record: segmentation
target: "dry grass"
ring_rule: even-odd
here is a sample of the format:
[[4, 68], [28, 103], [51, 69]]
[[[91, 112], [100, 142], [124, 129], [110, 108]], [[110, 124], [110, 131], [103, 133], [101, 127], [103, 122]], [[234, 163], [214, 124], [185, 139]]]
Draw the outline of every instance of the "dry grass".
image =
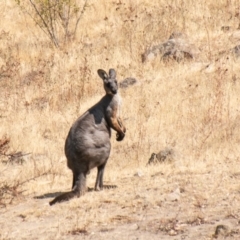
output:
[[[132, 239], [136, 238], [167, 239], [173, 236], [178, 239], [213, 239], [216, 225], [223, 222], [231, 228], [226, 236], [218, 236], [227, 239], [239, 239], [240, 235], [239, 225], [240, 211], [239, 181], [240, 177], [238, 148], [240, 140], [239, 94], [240, 90], [239, 61], [229, 54], [229, 50], [240, 43], [239, 24], [240, 6], [238, 1], [143, 1], [89, 1], [79, 25], [79, 29], [75, 40], [58, 49], [53, 48], [44, 34], [34, 24], [29, 17], [20, 11], [12, 0], [0, 2], [1, 24], [0, 45], [0, 140], [10, 139], [0, 150], [0, 179], [0, 239], [52, 239], [76, 239], [80, 236], [87, 239]], [[57, 192], [68, 190], [71, 184], [71, 173], [67, 168], [63, 149], [64, 141], [70, 126], [77, 117], [103, 96], [102, 84], [96, 72], [98, 68], [108, 69], [112, 67], [117, 70], [119, 81], [131, 76], [138, 80], [138, 84], [121, 91], [123, 102], [123, 119], [127, 128], [127, 135], [123, 142], [116, 142], [113, 135], [112, 141], [113, 147], [105, 175], [105, 183], [118, 185], [116, 189], [111, 189], [100, 192], [88, 192], [84, 197], [49, 208], [48, 202]], [[200, 60], [177, 63], [172, 61], [163, 64], [158, 58], [143, 64], [140, 55], [152, 44], [166, 41], [173, 31], [180, 31], [186, 33], [190, 39], [201, 51]], [[145, 167], [152, 152], [158, 152], [166, 147], [173, 148], [176, 161]], [[24, 155], [22, 164], [8, 161], [6, 155], [22, 151]], [[96, 173], [95, 169], [88, 177], [88, 186], [93, 187]], [[220, 29], [224, 26], [230, 26], [230, 31], [224, 32]]]

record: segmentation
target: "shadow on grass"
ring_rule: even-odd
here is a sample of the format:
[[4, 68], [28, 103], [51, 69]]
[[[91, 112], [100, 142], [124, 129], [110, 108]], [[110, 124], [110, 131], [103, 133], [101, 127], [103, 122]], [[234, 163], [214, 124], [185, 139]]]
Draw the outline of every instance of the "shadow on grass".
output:
[[[113, 189], [117, 188], [117, 185], [105, 185], [104, 184], [103, 189]], [[89, 188], [88, 186], [88, 192], [91, 192], [96, 190], [93, 188]]]
[[[55, 198], [55, 197], [65, 193], [68, 193], [66, 192], [53, 192], [51, 193], [46, 193], [42, 195], [36, 196], [34, 196], [34, 199], [44, 199], [51, 198]], [[105, 185], [104, 184], [103, 189], [113, 189], [117, 188], [117, 185]], [[89, 188], [89, 186], [87, 191], [90, 192], [95, 191], [95, 189], [93, 188]]]

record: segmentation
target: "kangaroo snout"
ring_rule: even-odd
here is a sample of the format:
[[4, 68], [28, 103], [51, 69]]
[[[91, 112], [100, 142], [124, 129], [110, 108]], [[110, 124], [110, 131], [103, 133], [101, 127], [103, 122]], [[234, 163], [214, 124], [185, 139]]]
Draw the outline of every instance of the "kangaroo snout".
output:
[[117, 90], [111, 90], [111, 91], [114, 95], [117, 94]]

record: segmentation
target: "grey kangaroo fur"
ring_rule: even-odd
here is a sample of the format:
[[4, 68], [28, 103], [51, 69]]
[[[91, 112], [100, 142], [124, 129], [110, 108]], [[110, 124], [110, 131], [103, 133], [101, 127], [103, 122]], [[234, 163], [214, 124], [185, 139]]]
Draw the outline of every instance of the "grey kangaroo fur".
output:
[[67, 160], [67, 165], [72, 171], [73, 175], [72, 190], [54, 198], [49, 204], [52, 205], [59, 202], [66, 201], [74, 197], [78, 197], [84, 194], [86, 190], [86, 175], [89, 174], [91, 169], [97, 167], [98, 169], [95, 186], [95, 190], [103, 190], [103, 176], [105, 167], [110, 154], [111, 146], [110, 138], [111, 136], [111, 128], [117, 132], [116, 139], [118, 141], [122, 141], [125, 136], [126, 129], [118, 115], [120, 104], [120, 97], [118, 94], [118, 86], [116, 78], [116, 73], [114, 69], [109, 69], [109, 75], [103, 70], [99, 68], [98, 74], [103, 81], [104, 88], [106, 93], [104, 97], [81, 116], [76, 121], [71, 128], [66, 139], [65, 146], [65, 153]]

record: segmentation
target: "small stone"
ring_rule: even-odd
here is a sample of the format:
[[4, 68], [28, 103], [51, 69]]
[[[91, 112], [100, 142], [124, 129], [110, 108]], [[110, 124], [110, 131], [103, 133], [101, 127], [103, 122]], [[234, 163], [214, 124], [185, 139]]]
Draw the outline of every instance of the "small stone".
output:
[[230, 232], [230, 228], [228, 226], [224, 225], [218, 225], [215, 230], [214, 237], [217, 238], [219, 236], [227, 236]]
[[133, 175], [137, 177], [142, 177], [144, 174], [140, 171], [136, 171], [138, 172]]
[[178, 233], [174, 230], [172, 229], [167, 233], [171, 236], [176, 236], [177, 234]]
[[139, 228], [138, 224], [133, 224], [131, 225], [130, 225], [129, 229], [134, 230], [140, 229]]
[[166, 200], [171, 201], [179, 201], [180, 199], [180, 194], [181, 196], [180, 189], [178, 188], [176, 189], [171, 193], [167, 195]]

